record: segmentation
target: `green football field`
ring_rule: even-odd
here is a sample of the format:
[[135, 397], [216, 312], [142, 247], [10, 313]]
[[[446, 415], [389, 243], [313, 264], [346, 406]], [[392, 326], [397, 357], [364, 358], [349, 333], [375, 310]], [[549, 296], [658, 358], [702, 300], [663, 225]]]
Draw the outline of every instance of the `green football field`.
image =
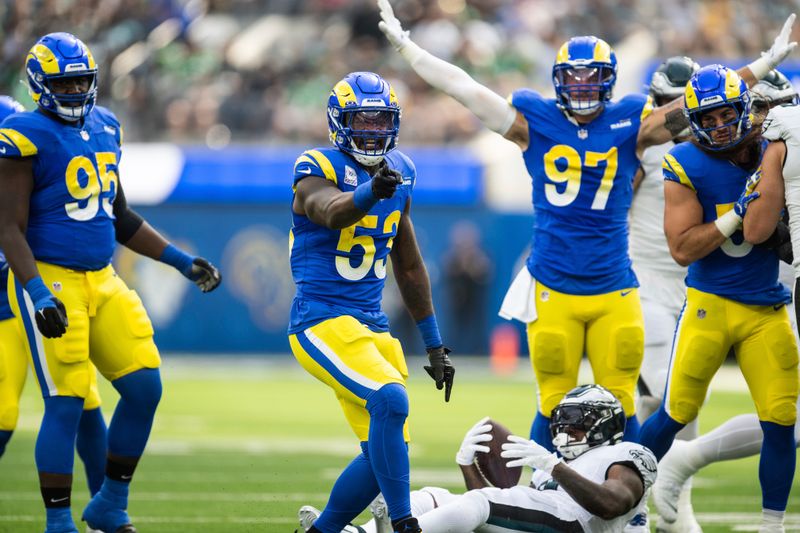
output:
[[[227, 358], [192, 359], [168, 358], [163, 369], [164, 394], [148, 449], [133, 482], [130, 512], [139, 532], [292, 532], [296, 525], [296, 511], [303, 503], [322, 507], [336, 476], [358, 451], [357, 443], [346, 425], [332, 392], [296, 368], [288, 357], [239, 360]], [[446, 405], [428, 377], [421, 372], [422, 360], [410, 359], [412, 489], [435, 484], [458, 492], [463, 486], [453, 458], [465, 430], [482, 416], [489, 415], [521, 434], [527, 434], [536, 396], [530, 370], [524, 361], [517, 372], [507, 378], [494, 376], [483, 361], [461, 362], [451, 403]], [[0, 532], [43, 532], [43, 515], [33, 458], [35, 432], [41, 416], [41, 403], [35, 385], [29, 381], [22, 402], [20, 426], [0, 463]], [[760, 512], [760, 492], [757, 476], [757, 458], [712, 465], [696, 478], [693, 502], [705, 532], [756, 531]], [[724, 369], [716, 389], [700, 417], [703, 432], [735, 414], [752, 411], [750, 400], [743, 390], [735, 368]], [[800, 531], [800, 482], [796, 478], [787, 518], [787, 530]], [[78, 459], [73, 508], [77, 520], [88, 495]], [[105, 382], [102, 390], [106, 415], [109, 419], [117, 394]]]

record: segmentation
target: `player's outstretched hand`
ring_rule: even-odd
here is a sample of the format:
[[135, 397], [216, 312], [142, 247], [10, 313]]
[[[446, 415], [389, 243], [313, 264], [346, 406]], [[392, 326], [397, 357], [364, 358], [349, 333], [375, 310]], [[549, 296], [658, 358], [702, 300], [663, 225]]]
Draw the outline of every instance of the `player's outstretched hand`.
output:
[[454, 379], [455, 369], [448, 356], [451, 351], [443, 346], [436, 348], [432, 348], [427, 350], [430, 365], [423, 367], [435, 382], [438, 390], [445, 389], [445, 401], [449, 402]]
[[376, 198], [383, 199], [391, 198], [394, 194], [397, 188], [403, 181], [402, 176], [400, 172], [389, 167], [385, 159], [381, 161], [376, 173], [372, 179], [372, 190], [373, 194]]
[[552, 473], [553, 468], [562, 461], [556, 455], [534, 441], [514, 435], [509, 435], [506, 443], [502, 445], [501, 457], [515, 459], [508, 462], [507, 467], [529, 466], [535, 469], [542, 470], [549, 474]]
[[481, 444], [492, 440], [491, 429], [492, 431], [492, 425], [488, 423], [490, 417], [484, 417], [468, 430], [456, 455], [456, 463], [460, 465], [467, 466], [473, 464], [477, 452], [487, 453], [491, 450], [488, 446]]
[[762, 53], [762, 57], [767, 63], [770, 70], [778, 66], [797, 46], [798, 42], [789, 42], [793, 24], [795, 20], [795, 14], [793, 13], [787, 19], [778, 35], [775, 39], [771, 47], [768, 51]]
[[389, 0], [376, 0], [380, 11], [381, 20], [379, 23], [379, 27], [396, 50], [401, 51], [406, 46], [410, 39], [409, 32], [404, 30], [400, 22], [395, 16]]
[[201, 257], [195, 257], [193, 260], [189, 277], [204, 293], [210, 292], [220, 285], [222, 280], [222, 276], [217, 268], [207, 260]]

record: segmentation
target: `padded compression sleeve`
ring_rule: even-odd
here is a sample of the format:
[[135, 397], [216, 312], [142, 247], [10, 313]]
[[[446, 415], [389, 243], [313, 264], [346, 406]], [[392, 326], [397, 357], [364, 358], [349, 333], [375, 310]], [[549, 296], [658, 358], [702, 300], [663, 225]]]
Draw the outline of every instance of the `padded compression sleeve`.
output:
[[508, 132], [516, 118], [517, 111], [507, 100], [490, 89], [480, 84], [462, 69], [434, 56], [409, 40], [400, 52], [419, 76], [432, 86], [452, 96], [477, 116], [486, 127], [502, 135]]
[[114, 224], [117, 242], [124, 245], [136, 232], [140, 228], [144, 221], [142, 217], [128, 206], [121, 184], [118, 180], [117, 187], [117, 191], [113, 206], [113, 211], [115, 218]]

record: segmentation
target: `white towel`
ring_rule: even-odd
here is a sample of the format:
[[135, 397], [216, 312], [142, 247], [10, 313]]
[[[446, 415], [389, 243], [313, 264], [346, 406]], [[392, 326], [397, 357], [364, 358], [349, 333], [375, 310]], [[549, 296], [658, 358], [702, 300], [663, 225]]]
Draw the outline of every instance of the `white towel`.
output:
[[519, 272], [516, 276], [508, 290], [501, 305], [499, 316], [507, 320], [515, 319], [526, 324], [533, 322], [537, 319], [537, 315], [535, 297], [535, 281], [525, 265]]

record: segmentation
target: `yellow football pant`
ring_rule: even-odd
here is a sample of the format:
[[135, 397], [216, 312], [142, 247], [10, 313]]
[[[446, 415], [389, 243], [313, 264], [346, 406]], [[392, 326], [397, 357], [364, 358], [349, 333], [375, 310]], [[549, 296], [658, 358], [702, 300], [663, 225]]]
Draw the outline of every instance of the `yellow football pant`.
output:
[[[368, 441], [370, 417], [366, 407], [367, 400], [372, 393], [389, 383], [397, 383], [405, 386], [408, 371], [400, 343], [387, 332], [376, 334], [351, 316], [342, 316], [324, 321], [301, 332], [288, 337], [294, 355], [303, 368], [316, 378], [332, 388], [343, 409], [346, 419], [360, 441]], [[404, 439], [409, 443], [408, 422], [404, 427]]]
[[695, 419], [705, 398], [709, 384], [732, 347], [755, 404], [759, 420], [788, 426], [795, 424], [799, 382], [798, 377], [798, 350], [786, 307], [760, 306], [742, 304], [726, 298], [689, 288], [685, 307], [679, 320], [672, 355], [665, 405], [671, 418], [684, 425]]
[[527, 334], [531, 361], [538, 385], [539, 411], [549, 418], [553, 409], [569, 390], [577, 385], [579, 367], [583, 354], [587, 354], [594, 376], [595, 382], [609, 389], [621, 402], [627, 417], [635, 414], [634, 393], [644, 352], [644, 326], [638, 289], [633, 288], [597, 295], [570, 295], [553, 290], [537, 281], [535, 288], [537, 319], [527, 325]]
[[110, 265], [98, 271], [81, 272], [37, 261], [38, 269], [46, 286], [63, 302], [67, 310], [68, 326], [64, 336], [54, 339], [43, 338], [36, 326], [33, 305], [28, 295], [16, 281], [12, 273], [9, 277], [9, 298], [13, 312], [18, 317], [36, 377], [44, 397], [57, 396], [74, 396], [88, 399], [96, 390], [95, 366], [108, 380], [112, 381], [143, 368], [156, 368], [160, 366], [160, 356], [154, 343], [152, 325], [137, 294], [126, 286]]

